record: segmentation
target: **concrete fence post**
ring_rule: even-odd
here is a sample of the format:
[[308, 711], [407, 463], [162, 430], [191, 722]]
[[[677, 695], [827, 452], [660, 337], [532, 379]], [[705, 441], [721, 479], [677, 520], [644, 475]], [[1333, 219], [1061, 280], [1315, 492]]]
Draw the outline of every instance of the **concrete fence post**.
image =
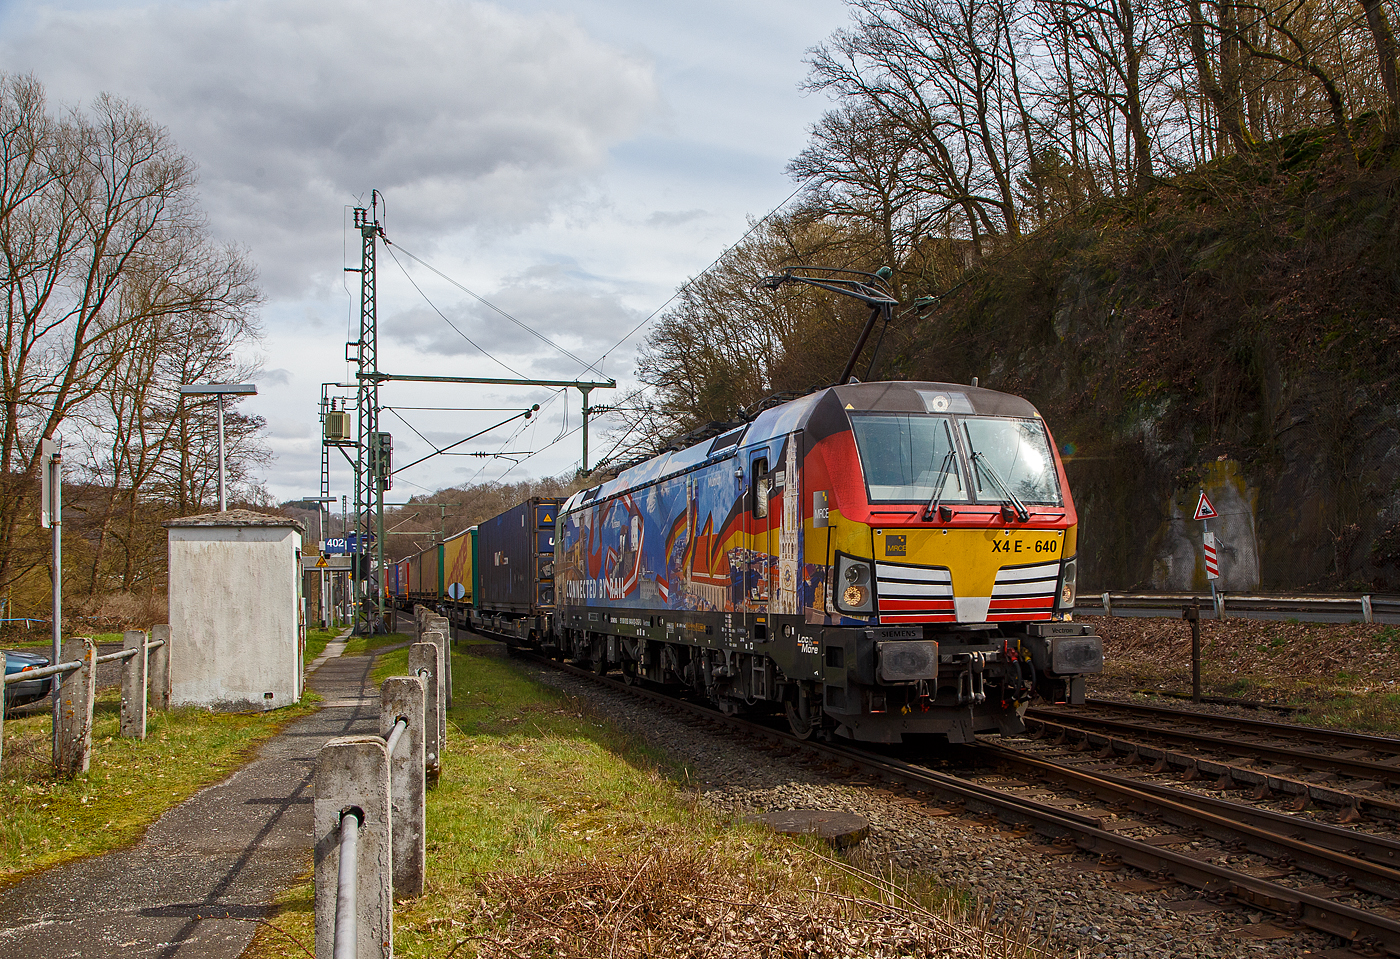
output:
[[1369, 624], [1374, 622], [1374, 615], [1372, 599], [1371, 595], [1363, 595], [1361, 598], [1361, 606], [1364, 622]]
[[93, 715], [95, 696], [97, 646], [90, 637], [69, 637], [61, 646], [62, 662], [81, 661], [82, 666], [63, 675], [59, 688], [59, 712], [55, 719], [59, 727], [58, 774], [70, 777], [89, 772], [91, 754]]
[[447, 674], [449, 667], [450, 650], [442, 631], [430, 628], [423, 633], [422, 642], [432, 644], [438, 648], [439, 652], [438, 664], [439, 668], [437, 676], [438, 682], [438, 697], [440, 717], [440, 733], [445, 735], [445, 710], [449, 704], [447, 682]]
[[120, 736], [145, 740], [147, 720], [147, 677], [148, 653], [146, 649], [147, 633], [139, 630], [127, 630], [124, 634], [124, 650], [135, 650], [135, 654], [123, 661], [121, 687]]
[[149, 679], [150, 708], [164, 711], [170, 708], [171, 689], [170, 680], [170, 626], [166, 624], [152, 626], [150, 634], [151, 642], [163, 641], [163, 645], [151, 651], [148, 663]]
[[1111, 598], [1109, 592], [1103, 592], [1101, 599], [1104, 615], [1111, 618], [1113, 614]]
[[401, 676], [388, 678], [381, 688], [380, 733], [387, 738], [401, 716], [409, 723], [389, 757], [392, 824], [393, 888], [397, 898], [417, 898], [423, 895], [426, 869], [426, 783], [424, 727], [426, 715], [425, 682], [418, 676]]
[[412, 644], [409, 649], [409, 670], [412, 675], [419, 676], [421, 671], [427, 671], [423, 678], [425, 690], [425, 707], [424, 736], [425, 766], [431, 776], [436, 777], [440, 769], [442, 739], [444, 730], [443, 722], [439, 718], [441, 711], [438, 676], [440, 650], [436, 644], [429, 642]]
[[446, 618], [434, 616], [427, 624], [430, 631], [437, 631], [441, 633], [443, 638], [441, 646], [445, 694], [444, 704], [447, 709], [453, 705], [452, 682], [451, 640], [452, 636], [450, 621]]
[[393, 904], [391, 843], [392, 815], [389, 791], [389, 762], [383, 738], [369, 736], [352, 736], [329, 740], [318, 753], [314, 775], [313, 823], [315, 892], [315, 952], [317, 959], [334, 959], [334, 937], [340, 857], [340, 823], [343, 816], [357, 810], [361, 818], [357, 848], [357, 938], [353, 954], [361, 959], [371, 957], [392, 958]]

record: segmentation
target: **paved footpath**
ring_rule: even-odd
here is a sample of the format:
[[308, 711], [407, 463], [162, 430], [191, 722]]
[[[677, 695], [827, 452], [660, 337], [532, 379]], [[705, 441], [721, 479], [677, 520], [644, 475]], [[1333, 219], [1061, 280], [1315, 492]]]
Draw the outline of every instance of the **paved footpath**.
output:
[[369, 683], [373, 657], [339, 657], [344, 642], [333, 642], [313, 666], [308, 685], [327, 700], [315, 714], [297, 721], [262, 746], [254, 760], [220, 784], [206, 788], [162, 816], [135, 847], [58, 866], [28, 878], [0, 893], [0, 956], [39, 959], [117, 955], [136, 957], [238, 957], [246, 949], [275, 896], [308, 867], [311, 853], [313, 765], [320, 746], [331, 737], [378, 732], [378, 690]]

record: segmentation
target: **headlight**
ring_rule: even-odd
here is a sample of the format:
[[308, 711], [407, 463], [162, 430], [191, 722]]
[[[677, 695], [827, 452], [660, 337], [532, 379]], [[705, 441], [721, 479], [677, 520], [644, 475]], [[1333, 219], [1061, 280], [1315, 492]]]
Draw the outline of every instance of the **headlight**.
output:
[[1067, 611], [1074, 606], [1076, 598], [1076, 560], [1072, 559], [1065, 562], [1063, 570], [1060, 594], [1058, 606], [1060, 610]]
[[875, 598], [872, 586], [873, 570], [871, 563], [866, 560], [857, 559], [837, 553], [837, 597], [836, 606], [842, 612], [867, 614], [875, 612]]

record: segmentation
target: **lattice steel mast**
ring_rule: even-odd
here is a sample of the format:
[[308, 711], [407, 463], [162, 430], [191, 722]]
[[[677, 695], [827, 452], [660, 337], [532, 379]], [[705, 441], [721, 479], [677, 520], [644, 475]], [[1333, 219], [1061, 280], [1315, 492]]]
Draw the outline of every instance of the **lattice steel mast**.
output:
[[[353, 563], [358, 601], [364, 599], [368, 578], [365, 560], [367, 542], [376, 528], [376, 516], [382, 521], [384, 476], [380, 454], [377, 345], [376, 240], [384, 234], [377, 217], [377, 191], [371, 191], [371, 209], [354, 208], [354, 224], [362, 236], [360, 332], [357, 347], [357, 396], [358, 428], [354, 492], [356, 540]], [[375, 536], [377, 557], [379, 561], [377, 598], [376, 602], [379, 624], [383, 623], [384, 582], [382, 537]], [[370, 633], [374, 627], [366, 616], [363, 622], [357, 619], [356, 633]]]

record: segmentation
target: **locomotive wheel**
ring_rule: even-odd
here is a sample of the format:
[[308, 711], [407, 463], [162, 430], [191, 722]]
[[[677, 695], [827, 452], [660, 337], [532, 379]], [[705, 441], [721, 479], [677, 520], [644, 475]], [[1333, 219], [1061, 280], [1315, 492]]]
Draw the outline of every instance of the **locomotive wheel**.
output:
[[813, 699], [804, 688], [798, 691], [797, 702], [787, 701], [784, 705], [785, 713], [792, 734], [797, 738], [804, 741], [812, 739], [820, 730], [823, 724], [823, 712], [813, 703]]
[[621, 666], [622, 677], [625, 684], [632, 686], [639, 685], [640, 681], [639, 667], [636, 661], [627, 659], [623, 659]]
[[608, 670], [606, 646], [606, 641], [599, 640], [592, 644], [591, 652], [590, 667], [593, 672], [598, 675], [605, 675]]

